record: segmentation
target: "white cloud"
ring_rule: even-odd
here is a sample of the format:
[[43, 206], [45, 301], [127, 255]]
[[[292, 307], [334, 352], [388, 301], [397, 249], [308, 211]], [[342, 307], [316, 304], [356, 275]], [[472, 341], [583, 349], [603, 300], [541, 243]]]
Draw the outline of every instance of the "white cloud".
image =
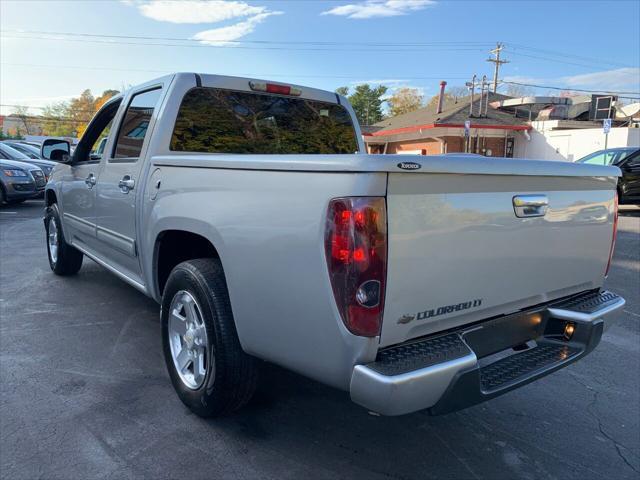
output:
[[563, 77], [560, 80], [568, 86], [573, 87], [580, 87], [596, 89], [605, 91], [612, 90], [626, 89], [630, 88], [636, 91], [640, 90], [640, 68], [620, 68], [611, 70], [571, 76]]
[[379, 17], [385, 17], [405, 15], [413, 11], [422, 10], [436, 3], [435, 0], [366, 0], [366, 1], [338, 6], [324, 12], [321, 14], [328, 15], [345, 16], [349, 18], [358, 19], [365, 19]]
[[205, 44], [214, 45], [224, 45], [253, 32], [257, 25], [261, 23], [270, 16], [282, 14], [284, 12], [272, 11], [263, 6], [254, 6], [242, 1], [230, 0], [121, 0], [123, 4], [135, 6], [142, 15], [157, 21], [184, 24], [193, 24], [216, 23], [234, 19], [244, 19], [236, 23], [196, 33], [192, 38]]
[[270, 12], [265, 6], [253, 6], [241, 1], [211, 0], [123, 0], [124, 4], [135, 5], [141, 14], [147, 17], [158, 21], [183, 24], [214, 23], [237, 18], [259, 15]]
[[212, 45], [224, 45], [229, 43], [253, 32], [256, 26], [261, 23], [270, 16], [282, 14], [284, 12], [266, 12], [254, 16], [244, 21], [227, 26], [203, 31], [196, 34], [191, 38], [198, 40], [202, 43]]

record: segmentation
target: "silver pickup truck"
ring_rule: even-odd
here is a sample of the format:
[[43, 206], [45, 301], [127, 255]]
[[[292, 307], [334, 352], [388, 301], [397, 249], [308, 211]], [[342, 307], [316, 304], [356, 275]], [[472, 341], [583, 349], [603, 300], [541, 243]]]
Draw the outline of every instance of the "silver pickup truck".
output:
[[[181, 400], [198, 415], [213, 416], [231, 412], [248, 402], [255, 388], [261, 361], [271, 362], [348, 392], [354, 402], [382, 415], [398, 415], [425, 409], [435, 415], [467, 407], [517, 388], [582, 358], [600, 342], [604, 316], [625, 304], [623, 298], [602, 289], [613, 251], [617, 216], [616, 181], [621, 172], [615, 167], [462, 155], [420, 156], [366, 155], [360, 131], [347, 99], [330, 92], [266, 81], [182, 72], [148, 82], [112, 99], [96, 114], [71, 157], [67, 142], [51, 139], [43, 142], [42, 155], [59, 161], [46, 188], [46, 236], [50, 268], [58, 275], [76, 274], [85, 255], [161, 304], [161, 326], [164, 354], [170, 378]], [[95, 144], [107, 134], [102, 156], [96, 154]]]

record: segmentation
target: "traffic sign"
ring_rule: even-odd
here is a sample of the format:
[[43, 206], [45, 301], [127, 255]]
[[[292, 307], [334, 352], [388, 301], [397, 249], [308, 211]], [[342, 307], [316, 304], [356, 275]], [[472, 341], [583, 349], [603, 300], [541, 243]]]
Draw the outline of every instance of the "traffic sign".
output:
[[603, 120], [603, 130], [605, 134], [608, 134], [610, 131], [612, 124], [612, 120], [609, 118]]

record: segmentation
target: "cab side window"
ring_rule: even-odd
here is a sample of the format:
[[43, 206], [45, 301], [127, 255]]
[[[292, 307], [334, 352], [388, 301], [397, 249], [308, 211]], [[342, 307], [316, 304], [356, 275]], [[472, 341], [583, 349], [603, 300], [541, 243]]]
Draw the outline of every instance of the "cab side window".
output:
[[149, 124], [160, 97], [161, 91], [160, 87], [155, 89], [147, 91], [134, 95], [128, 107], [120, 126], [113, 156], [114, 159], [126, 159], [137, 160], [140, 156]]

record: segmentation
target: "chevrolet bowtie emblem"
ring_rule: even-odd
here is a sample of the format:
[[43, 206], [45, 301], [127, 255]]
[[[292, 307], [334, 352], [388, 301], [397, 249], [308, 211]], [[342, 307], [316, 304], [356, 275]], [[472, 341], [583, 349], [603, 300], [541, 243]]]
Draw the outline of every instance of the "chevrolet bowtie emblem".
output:
[[405, 314], [396, 322], [399, 324], [406, 324], [414, 320], [415, 319], [415, 315]]

